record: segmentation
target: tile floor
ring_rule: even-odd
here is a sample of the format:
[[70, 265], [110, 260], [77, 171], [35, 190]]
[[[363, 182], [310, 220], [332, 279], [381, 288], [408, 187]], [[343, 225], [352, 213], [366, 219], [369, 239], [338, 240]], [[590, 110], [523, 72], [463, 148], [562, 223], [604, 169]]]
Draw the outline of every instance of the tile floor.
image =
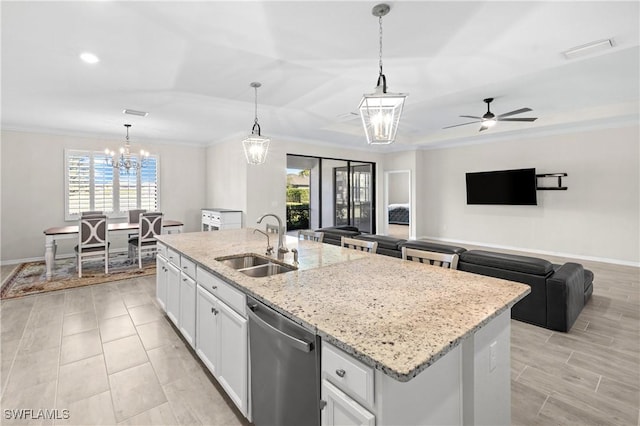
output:
[[[238, 425], [246, 422], [156, 305], [154, 277], [142, 278], [3, 301], [0, 306], [1, 337], [0, 372], [1, 399], [0, 424], [175, 424]], [[578, 425], [640, 425], [640, 268], [579, 261], [595, 273], [593, 296], [569, 333], [556, 332], [512, 320], [511, 357], [512, 379], [512, 423], [519, 425], [573, 424]], [[5, 418], [5, 408], [53, 408], [69, 410], [70, 419], [51, 422], [16, 422]], [[571, 260], [543, 256], [557, 263]], [[1, 267], [3, 279], [11, 268]]]
[[[247, 423], [218, 388], [213, 379], [178, 335], [155, 302], [155, 276], [151, 276], [3, 301], [1, 305], [1, 360], [0, 375], [2, 394], [0, 403], [2, 407], [0, 423], [7, 424], [157, 425], [162, 424], [242, 425]], [[64, 410], [68, 410], [69, 419], [18, 421], [7, 417], [6, 409], [41, 409], [58, 409], [57, 417], [66, 417]]]

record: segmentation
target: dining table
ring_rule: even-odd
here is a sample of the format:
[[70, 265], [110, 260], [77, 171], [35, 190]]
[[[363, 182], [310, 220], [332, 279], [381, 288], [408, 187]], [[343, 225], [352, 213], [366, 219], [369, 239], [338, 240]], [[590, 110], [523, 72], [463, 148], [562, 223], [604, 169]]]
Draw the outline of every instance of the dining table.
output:
[[[56, 253], [58, 240], [78, 238], [79, 225], [67, 225], [69, 226], [52, 227], [44, 230], [45, 240], [45, 251], [46, 279], [50, 280], [52, 276], [53, 267]], [[110, 222], [107, 227], [109, 234], [116, 233], [126, 233], [137, 232], [139, 228], [139, 223], [119, 222]], [[163, 233], [182, 233], [184, 224], [182, 222], [174, 220], [163, 220]]]

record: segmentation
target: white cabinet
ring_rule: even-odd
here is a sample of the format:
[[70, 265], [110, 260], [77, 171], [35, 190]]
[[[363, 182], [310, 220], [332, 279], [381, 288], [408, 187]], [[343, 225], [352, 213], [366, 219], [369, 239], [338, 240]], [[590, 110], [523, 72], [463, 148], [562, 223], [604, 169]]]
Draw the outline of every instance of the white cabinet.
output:
[[216, 366], [217, 356], [216, 354], [219, 342], [218, 329], [219, 325], [218, 316], [217, 299], [206, 290], [197, 285], [196, 334], [196, 353], [214, 376], [217, 376]]
[[226, 303], [225, 298], [238, 309], [241, 305], [240, 299], [244, 301], [244, 295], [210, 274], [198, 268], [197, 294], [196, 353], [227, 393], [230, 398], [245, 416], [248, 416], [248, 376], [247, 319]]
[[180, 291], [180, 301], [179, 324], [179, 328], [185, 339], [193, 348], [195, 346], [196, 324], [196, 281], [184, 272], [181, 272]]
[[180, 298], [180, 276], [181, 274], [179, 268], [174, 264], [170, 262], [167, 262], [167, 269], [166, 286], [167, 290], [166, 311], [168, 318], [177, 326], [179, 326]]
[[166, 311], [167, 289], [167, 283], [168, 271], [167, 266], [168, 260], [163, 256], [159, 254], [156, 257], [156, 297], [159, 304], [163, 311]]
[[242, 211], [226, 209], [202, 209], [202, 231], [212, 231], [226, 229], [238, 229], [242, 227]]
[[325, 379], [322, 382], [322, 398], [326, 403], [322, 413], [322, 426], [344, 425], [355, 426], [361, 425], [366, 426], [375, 426], [375, 416], [350, 397], [335, 386]]

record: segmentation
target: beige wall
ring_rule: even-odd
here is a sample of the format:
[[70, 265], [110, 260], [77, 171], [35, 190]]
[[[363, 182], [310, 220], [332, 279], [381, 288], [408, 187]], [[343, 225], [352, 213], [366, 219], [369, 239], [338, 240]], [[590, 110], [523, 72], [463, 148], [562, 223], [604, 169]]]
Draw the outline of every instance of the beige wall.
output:
[[[42, 258], [44, 253], [44, 242], [43, 229], [76, 223], [64, 221], [64, 149], [102, 150], [108, 146], [116, 148], [123, 143], [120, 139], [111, 140], [35, 133], [2, 131], [0, 148], [1, 154], [1, 261], [6, 263], [23, 259]], [[160, 207], [167, 219], [175, 219], [185, 222], [185, 231], [199, 230], [200, 208], [205, 202], [204, 182], [205, 178], [205, 148], [171, 144], [153, 144], [142, 141], [135, 141], [154, 154], [159, 155]], [[62, 255], [73, 253], [74, 240], [65, 240], [60, 243], [58, 253]], [[126, 247], [126, 236], [112, 239], [112, 248]]]
[[[418, 198], [424, 203], [419, 213], [420, 226], [418, 236], [548, 253], [566, 254], [586, 258], [606, 259], [635, 264], [640, 262], [639, 245], [639, 196], [640, 192], [639, 129], [635, 126], [509, 140], [454, 148], [422, 151], [418, 163], [418, 172], [424, 176], [418, 178]], [[538, 206], [483, 206], [466, 204], [465, 172], [535, 167], [537, 174], [563, 172], [569, 173], [563, 181], [568, 187], [568, 191], [538, 191]]]

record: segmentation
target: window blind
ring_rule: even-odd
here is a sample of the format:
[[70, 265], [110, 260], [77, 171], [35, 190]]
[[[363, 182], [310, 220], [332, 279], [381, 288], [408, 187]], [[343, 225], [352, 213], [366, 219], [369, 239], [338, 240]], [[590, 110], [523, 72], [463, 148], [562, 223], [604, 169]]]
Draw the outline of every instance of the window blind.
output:
[[[104, 152], [98, 152], [75, 150], [65, 150], [65, 220], [73, 220], [78, 219], [81, 212], [91, 210], [98, 210], [103, 211], [111, 217], [127, 217], [128, 210], [135, 209], [145, 209], [149, 211], [159, 211], [158, 160], [158, 156], [151, 156], [145, 160], [144, 165], [140, 170], [132, 169], [128, 173], [124, 170], [114, 169], [107, 161]], [[134, 164], [138, 159], [133, 157]]]

